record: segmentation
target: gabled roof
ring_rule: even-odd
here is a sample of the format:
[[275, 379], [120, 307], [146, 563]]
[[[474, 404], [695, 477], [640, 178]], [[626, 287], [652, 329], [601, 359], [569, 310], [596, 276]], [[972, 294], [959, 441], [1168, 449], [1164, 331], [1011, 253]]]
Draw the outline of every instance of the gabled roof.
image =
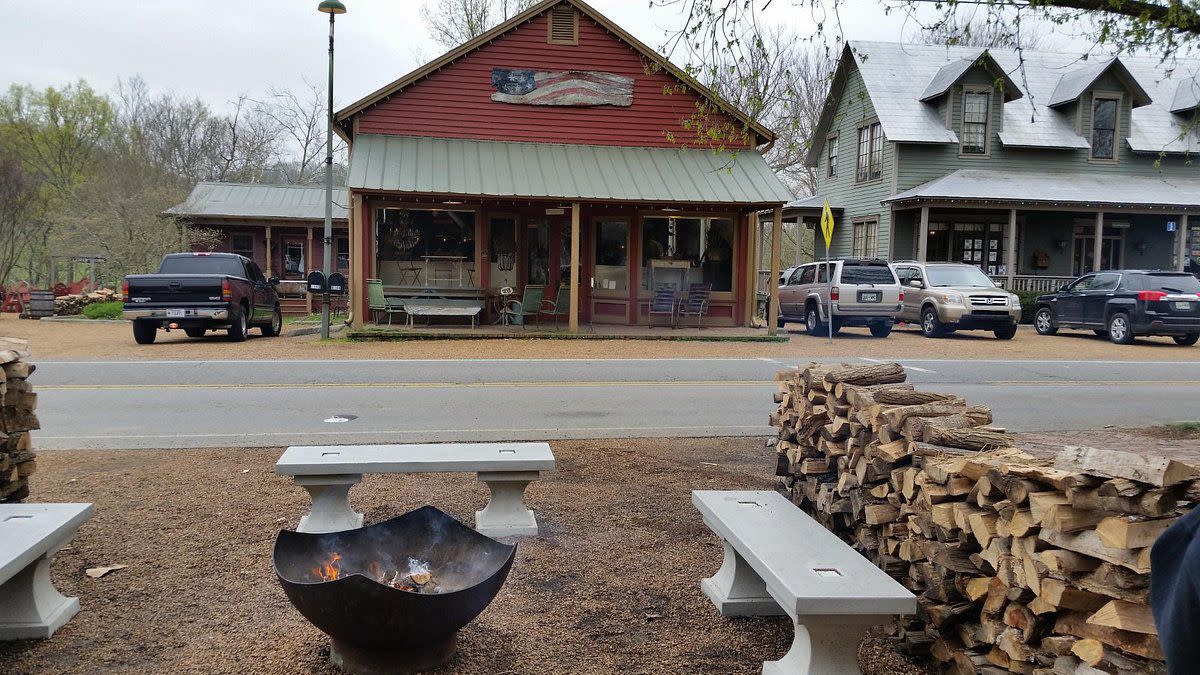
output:
[[941, 68], [929, 82], [919, 99], [923, 102], [930, 102], [945, 94], [973, 68], [977, 66], [985, 68], [1001, 82], [1005, 102], [1021, 98], [1022, 94], [1019, 87], [999, 65], [987, 49], [980, 49], [977, 54], [952, 61]]
[[499, 25], [422, 66], [342, 109], [335, 116], [340, 133], [347, 134], [350, 119], [370, 106], [399, 92], [485, 45], [561, 3], [569, 4], [632, 47], [643, 56], [682, 82], [725, 112], [747, 126], [758, 138], [758, 144], [774, 141], [777, 135], [765, 127], [649, 47], [581, 0], [544, 0]]
[[1184, 78], [1179, 83], [1171, 103], [1170, 109], [1171, 113], [1181, 114], [1195, 111], [1200, 105], [1200, 72]]
[[1053, 108], [1076, 102], [1082, 94], [1093, 86], [1100, 77], [1110, 71], [1117, 77], [1131, 94], [1133, 107], [1148, 105], [1152, 102], [1151, 97], [1117, 56], [1074, 69], [1063, 74], [1051, 95], [1047, 105]]
[[[166, 210], [162, 215], [190, 218], [206, 218], [259, 220], [323, 221], [326, 195], [324, 185], [279, 185], [217, 182], [200, 182], [194, 188], [185, 202]], [[335, 186], [333, 197], [333, 219], [346, 220], [348, 216], [348, 199], [345, 186]]]
[[751, 148], [734, 153], [707, 149], [660, 148], [495, 141], [450, 138], [360, 134], [352, 147], [348, 185], [354, 190], [377, 190], [425, 195], [697, 204], [782, 205], [793, 197], [757, 151]]

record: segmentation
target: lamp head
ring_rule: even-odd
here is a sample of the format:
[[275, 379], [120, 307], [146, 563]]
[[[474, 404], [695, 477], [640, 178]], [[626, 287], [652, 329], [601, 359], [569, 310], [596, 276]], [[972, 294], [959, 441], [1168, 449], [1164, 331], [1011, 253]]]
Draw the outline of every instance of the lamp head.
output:
[[318, 7], [318, 11], [332, 15], [343, 14], [347, 11], [345, 6], [338, 0], [322, 0]]

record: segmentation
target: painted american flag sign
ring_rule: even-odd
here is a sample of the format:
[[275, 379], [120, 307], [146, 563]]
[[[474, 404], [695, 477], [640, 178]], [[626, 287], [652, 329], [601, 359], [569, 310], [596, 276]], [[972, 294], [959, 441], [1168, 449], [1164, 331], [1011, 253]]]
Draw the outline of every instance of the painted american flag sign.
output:
[[539, 71], [520, 69], [492, 68], [492, 84], [495, 91], [490, 98], [495, 101], [514, 104], [560, 106], [631, 106], [633, 97], [634, 78], [600, 71]]

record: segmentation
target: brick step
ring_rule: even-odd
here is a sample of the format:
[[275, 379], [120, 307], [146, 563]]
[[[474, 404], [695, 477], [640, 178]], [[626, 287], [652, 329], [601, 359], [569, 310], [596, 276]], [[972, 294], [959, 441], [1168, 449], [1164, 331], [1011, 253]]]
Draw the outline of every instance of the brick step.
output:
[[303, 316], [308, 314], [306, 302], [305, 298], [280, 298], [280, 307], [281, 311], [284, 316]]

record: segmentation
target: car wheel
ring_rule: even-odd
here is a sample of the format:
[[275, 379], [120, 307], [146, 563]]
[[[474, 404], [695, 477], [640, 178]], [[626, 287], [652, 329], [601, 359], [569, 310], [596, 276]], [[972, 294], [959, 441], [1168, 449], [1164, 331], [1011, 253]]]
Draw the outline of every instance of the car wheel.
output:
[[870, 324], [869, 328], [872, 336], [878, 338], [885, 338], [892, 332], [892, 323], [888, 322], [883, 322], [879, 323], [874, 323]]
[[925, 337], [934, 338], [942, 337], [945, 333], [945, 328], [933, 307], [927, 307], [922, 310], [921, 323], [921, 328], [922, 332]]
[[1016, 323], [997, 328], [993, 331], [995, 338], [1003, 340], [1010, 340], [1014, 338], [1018, 329]]
[[1200, 333], [1193, 333], [1185, 335], [1173, 336], [1175, 343], [1182, 346], [1188, 346], [1195, 345], [1200, 339]]
[[191, 338], [200, 338], [204, 337], [206, 333], [206, 329], [202, 328], [185, 328], [184, 331], [187, 336]]
[[133, 321], [133, 333], [136, 344], [152, 344], [156, 338], [158, 327], [156, 323], [145, 321]]
[[228, 336], [231, 342], [241, 342], [246, 339], [248, 331], [248, 317], [244, 307], [239, 307], [233, 314], [231, 318], [231, 324], [228, 330]]
[[810, 305], [806, 312], [805, 326], [808, 334], [812, 336], [817, 336], [821, 335], [821, 325], [817, 308], [813, 305]]
[[1036, 311], [1033, 322], [1036, 332], [1041, 335], [1053, 335], [1057, 333], [1058, 329], [1054, 324], [1051, 310], [1047, 307], [1042, 307]]
[[1110, 341], [1116, 344], [1129, 344], [1133, 342], [1134, 337], [1132, 331], [1128, 314], [1124, 312], [1114, 312], [1108, 321], [1108, 336]]
[[274, 337], [279, 335], [282, 330], [282, 317], [280, 308], [277, 305], [274, 309], [270, 323], [261, 327], [261, 332], [264, 337]]

